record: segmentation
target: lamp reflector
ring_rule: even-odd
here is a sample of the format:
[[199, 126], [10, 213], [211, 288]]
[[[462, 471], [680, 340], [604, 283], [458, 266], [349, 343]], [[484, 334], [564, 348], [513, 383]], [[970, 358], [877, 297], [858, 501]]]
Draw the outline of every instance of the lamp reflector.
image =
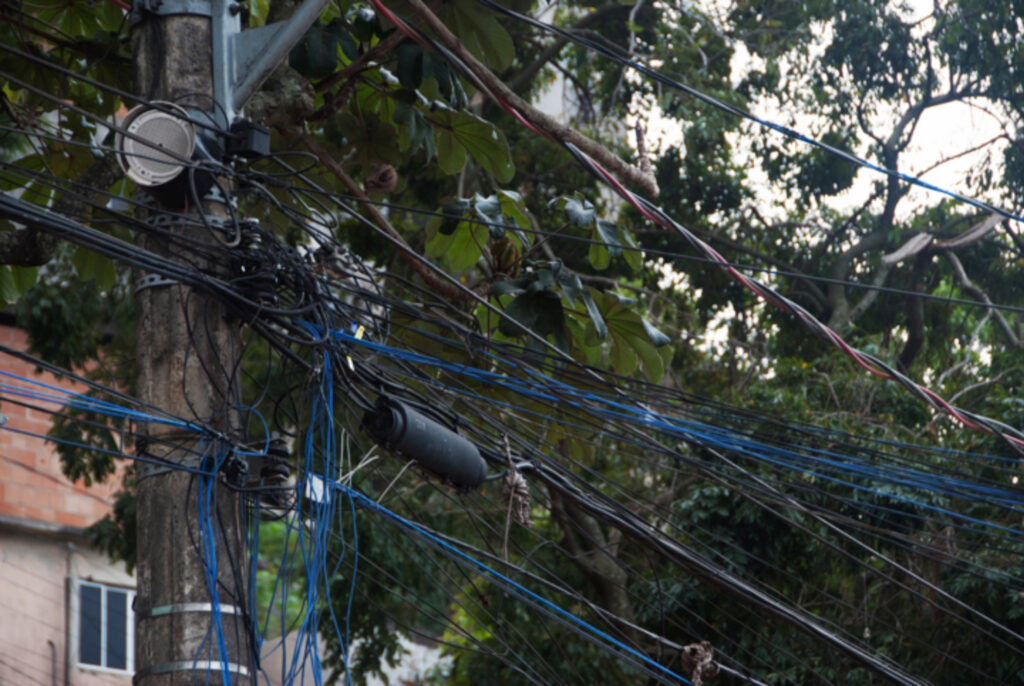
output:
[[118, 152], [118, 161], [125, 172], [135, 183], [147, 187], [154, 187], [168, 183], [183, 172], [196, 147], [196, 131], [185, 110], [172, 103], [158, 102], [163, 110], [152, 109], [144, 105], [137, 106], [127, 114], [122, 123], [123, 128], [129, 135], [118, 134], [116, 144]]

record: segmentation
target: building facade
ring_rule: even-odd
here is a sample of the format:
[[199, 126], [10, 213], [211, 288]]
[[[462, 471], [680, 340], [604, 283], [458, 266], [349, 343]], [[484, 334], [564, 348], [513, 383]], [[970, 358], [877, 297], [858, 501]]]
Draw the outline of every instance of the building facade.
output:
[[40, 407], [55, 408], [18, 395], [18, 389], [31, 386], [18, 378], [27, 378], [74, 391], [83, 389], [49, 374], [37, 374], [33, 365], [4, 353], [3, 348], [26, 350], [26, 333], [5, 322], [0, 322], [0, 446], [0, 686], [128, 686], [133, 672], [134, 622], [132, 607], [136, 582], [121, 565], [111, 563], [104, 555], [91, 549], [84, 530], [111, 510], [113, 494], [120, 480], [89, 487], [71, 482], [62, 474], [56, 450], [42, 438], [50, 429], [51, 415]]
[[[135, 578], [92, 547], [84, 530], [111, 511], [120, 480], [117, 475], [104, 484], [71, 483], [62, 472], [59, 458], [52, 444], [43, 438], [51, 428], [52, 412], [60, 407], [19, 395], [25, 389], [48, 391], [31, 383], [38, 382], [74, 392], [85, 391], [81, 386], [47, 373], [37, 373], [35, 366], [3, 352], [8, 349], [26, 351], [27, 336], [0, 312], [0, 686], [131, 686], [134, 669], [134, 619]], [[283, 651], [279, 639], [265, 642], [260, 684], [278, 686], [295, 650], [294, 636], [290, 636]], [[295, 683], [313, 683], [313, 668], [306, 664]]]

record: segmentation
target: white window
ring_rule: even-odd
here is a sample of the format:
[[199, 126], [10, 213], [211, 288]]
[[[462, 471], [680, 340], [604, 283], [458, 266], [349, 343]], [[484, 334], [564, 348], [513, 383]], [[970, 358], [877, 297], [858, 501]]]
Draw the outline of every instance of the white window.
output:
[[135, 593], [129, 589], [88, 581], [76, 580], [73, 588], [72, 639], [70, 648], [74, 651], [76, 665], [80, 668], [130, 673], [134, 672], [134, 645], [135, 619], [132, 607]]

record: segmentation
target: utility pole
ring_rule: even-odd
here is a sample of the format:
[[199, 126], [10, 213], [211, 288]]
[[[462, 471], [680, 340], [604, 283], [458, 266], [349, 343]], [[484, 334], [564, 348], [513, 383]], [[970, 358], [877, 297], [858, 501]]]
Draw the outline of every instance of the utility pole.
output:
[[[218, 442], [177, 427], [154, 424], [140, 426], [139, 454], [174, 464], [174, 468], [137, 464], [137, 513], [136, 686], [183, 686], [198, 683], [256, 684], [255, 625], [249, 614], [248, 561], [246, 553], [246, 513], [239, 493], [223, 485], [218, 472], [244, 437], [240, 417], [240, 321], [214, 298], [154, 275], [136, 274], [137, 344], [137, 395], [143, 403], [217, 432]], [[159, 110], [133, 116], [139, 125], [120, 135], [128, 176], [172, 202], [168, 207], [154, 207], [150, 219], [166, 219], [173, 210], [180, 220], [153, 223], [159, 230], [139, 235], [140, 246], [166, 258], [184, 260], [168, 237], [211, 246], [211, 256], [229, 249], [214, 233], [221, 224], [234, 236], [239, 228], [227, 226], [235, 215], [227, 210], [232, 188], [226, 179], [213, 183], [218, 192], [199, 198], [205, 185], [197, 177], [177, 164], [184, 159], [229, 163], [231, 157], [267, 154], [269, 133], [238, 117], [246, 102], [315, 21], [329, 0], [304, 0], [287, 20], [244, 31], [241, 20], [245, 5], [234, 0], [135, 0], [131, 16], [136, 92], [144, 103], [163, 102]], [[231, 260], [209, 258], [206, 264], [191, 264], [215, 277], [224, 275]], [[168, 193], [177, 169], [179, 191]], [[180, 219], [185, 206], [193, 214]]]
[[[137, 488], [136, 686], [181, 686], [197, 683], [225, 683], [225, 670], [232, 684], [255, 684], [255, 658], [245, 613], [247, 568], [244, 515], [238, 493], [216, 482], [216, 512], [211, 513], [216, 552], [211, 556], [201, 537], [198, 496], [203, 479], [187, 469], [159, 469], [140, 463]], [[240, 439], [237, 412], [239, 378], [235, 364], [240, 352], [240, 323], [226, 312], [220, 303], [185, 286], [156, 282], [137, 291], [137, 394], [142, 402], [216, 430], [235, 440]], [[132, 37], [137, 95], [147, 101], [168, 101], [187, 108], [210, 112], [214, 109], [213, 38], [211, 17], [198, 13], [157, 13], [173, 4], [185, 5], [174, 0], [138, 2]], [[171, 427], [152, 425], [142, 428], [147, 437], [139, 451], [145, 456], [210, 471], [210, 464], [201, 464], [196, 455], [215, 453], [209, 443], [201, 444], [196, 433]], [[216, 239], [199, 219], [162, 226], [180, 236], [216, 245]], [[151, 234], [140, 236], [141, 246], [165, 257], [176, 258], [166, 238]], [[227, 216], [223, 204], [213, 202], [191, 210], [210, 217]], [[217, 569], [217, 609], [210, 592], [209, 569]], [[212, 626], [218, 608], [223, 641]], [[223, 268], [209, 263], [206, 270]]]

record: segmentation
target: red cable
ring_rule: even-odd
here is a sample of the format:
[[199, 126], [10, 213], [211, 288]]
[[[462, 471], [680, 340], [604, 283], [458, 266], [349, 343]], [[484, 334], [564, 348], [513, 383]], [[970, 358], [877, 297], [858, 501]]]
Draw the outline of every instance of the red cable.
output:
[[[888, 371], [879, 368], [862, 353], [851, 346], [836, 332], [816, 319], [806, 320], [807, 315], [801, 310], [788, 307], [770, 288], [762, 286], [736, 270], [728, 261], [709, 245], [695, 236], [689, 235], [685, 237], [717, 263], [719, 267], [767, 303], [797, 316], [808, 326], [824, 333], [833, 344], [854, 360], [856, 364], [873, 375], [888, 380], [900, 381]], [[946, 412], [964, 426], [974, 430], [1002, 437], [1018, 448], [1024, 448], [1024, 440], [992, 429], [970, 419], [935, 392], [905, 377], [906, 382], [933, 407]], [[586, 154], [576, 150], [619, 195], [651, 222], [668, 230], [675, 229], [639, 203], [633, 193], [625, 188], [614, 176]], [[527, 129], [549, 140], [554, 140], [550, 135], [538, 129], [521, 113], [482, 83], [476, 85]], [[371, 0], [372, 4], [409, 38], [426, 47], [433, 48], [420, 35], [390, 11], [378, 0]]]

